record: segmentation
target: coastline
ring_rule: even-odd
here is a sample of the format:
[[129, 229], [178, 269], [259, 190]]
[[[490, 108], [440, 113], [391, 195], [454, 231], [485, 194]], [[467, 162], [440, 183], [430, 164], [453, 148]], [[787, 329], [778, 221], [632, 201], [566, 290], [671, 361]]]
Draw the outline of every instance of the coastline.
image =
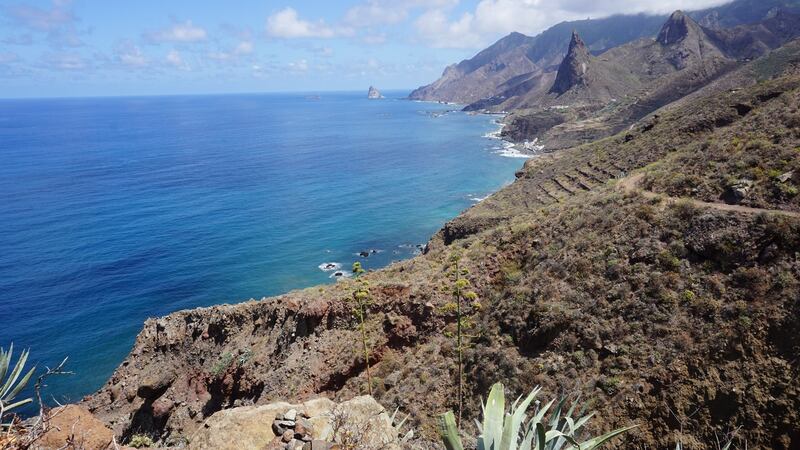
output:
[[529, 159], [538, 156], [546, 146], [538, 144], [538, 139], [532, 141], [527, 141], [523, 143], [516, 143], [507, 139], [502, 136], [502, 132], [507, 125], [504, 121], [508, 114], [506, 113], [495, 113], [481, 112], [480, 114], [495, 116], [499, 115], [500, 117], [493, 122], [498, 125], [498, 129], [484, 135], [485, 138], [497, 140], [501, 142], [500, 146], [495, 148], [497, 154], [504, 157], [511, 158]]

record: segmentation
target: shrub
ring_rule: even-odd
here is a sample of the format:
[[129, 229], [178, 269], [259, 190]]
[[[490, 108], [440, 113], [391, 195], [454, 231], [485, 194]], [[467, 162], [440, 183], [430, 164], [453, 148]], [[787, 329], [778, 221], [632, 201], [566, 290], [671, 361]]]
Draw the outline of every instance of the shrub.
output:
[[129, 439], [128, 446], [135, 448], [141, 448], [154, 447], [155, 443], [152, 438], [146, 435], [139, 434], [135, 434]]
[[[526, 414], [529, 407], [541, 390], [538, 386], [526, 398], [519, 397], [506, 412], [502, 383], [495, 383], [492, 388], [483, 408], [483, 422], [479, 426], [480, 435], [477, 440], [477, 449], [482, 450], [514, 450], [518, 449], [559, 450], [566, 448], [577, 448], [581, 450], [592, 450], [600, 447], [615, 437], [635, 426], [618, 429], [601, 436], [591, 438], [579, 443], [581, 430], [595, 413], [590, 413], [575, 420], [572, 416], [578, 408], [577, 402], [572, 404], [565, 413], [566, 398], [562, 398], [556, 405], [554, 400], [541, 407], [536, 407], [530, 419], [526, 422]], [[440, 422], [440, 432], [446, 450], [464, 450], [456, 425], [454, 415], [451, 410], [442, 416]]]

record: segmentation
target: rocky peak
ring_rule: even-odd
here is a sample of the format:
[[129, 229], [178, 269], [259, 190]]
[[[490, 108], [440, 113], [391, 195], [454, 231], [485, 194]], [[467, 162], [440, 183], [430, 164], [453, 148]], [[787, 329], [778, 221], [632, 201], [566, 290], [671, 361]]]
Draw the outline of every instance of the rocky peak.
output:
[[556, 79], [550, 92], [560, 95], [577, 85], [585, 85], [586, 81], [585, 76], [587, 72], [590, 61], [590, 53], [584, 42], [577, 33], [573, 31], [566, 56], [562, 61], [559, 67]]
[[700, 26], [690, 17], [679, 10], [673, 13], [662, 27], [657, 38], [658, 42], [664, 45], [670, 45], [682, 41], [687, 37], [700, 31]]

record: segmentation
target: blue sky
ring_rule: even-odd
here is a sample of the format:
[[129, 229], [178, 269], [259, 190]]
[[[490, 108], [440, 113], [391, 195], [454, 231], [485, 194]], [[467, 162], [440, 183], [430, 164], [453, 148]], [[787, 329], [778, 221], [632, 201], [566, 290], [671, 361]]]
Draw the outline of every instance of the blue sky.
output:
[[656, 3], [648, 0], [363, 0], [341, 1], [234, 0], [223, 1], [172, 0], [125, 2], [118, 0], [0, 0], [0, 97], [32, 97], [292, 91], [364, 90], [371, 84], [383, 89], [410, 89], [437, 79], [446, 65], [460, 61], [513, 30], [533, 35], [560, 21], [605, 16], [616, 13], [662, 13], [681, 8], [698, 8], [720, 4], [726, 0], [667, 0]]

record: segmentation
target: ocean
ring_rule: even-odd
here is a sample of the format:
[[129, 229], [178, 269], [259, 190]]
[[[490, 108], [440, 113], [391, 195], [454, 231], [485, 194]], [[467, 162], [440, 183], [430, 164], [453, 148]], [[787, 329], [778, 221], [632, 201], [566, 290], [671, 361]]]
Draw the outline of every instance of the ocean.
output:
[[494, 117], [452, 111], [455, 106], [402, 100], [406, 92], [386, 92], [387, 100], [366, 100], [366, 92], [346, 93], [139, 97], [121, 98], [0, 100], [0, 347], [31, 348], [31, 359], [41, 368], [69, 357], [68, 368], [75, 374], [51, 379], [45, 393], [58, 401], [75, 401], [99, 388], [128, 353], [144, 320], [182, 309], [260, 298], [335, 280], [339, 265], [345, 273], [356, 259], [372, 270], [413, 255], [443, 224], [476, 201], [512, 181], [522, 162], [489, 135], [498, 128]]

